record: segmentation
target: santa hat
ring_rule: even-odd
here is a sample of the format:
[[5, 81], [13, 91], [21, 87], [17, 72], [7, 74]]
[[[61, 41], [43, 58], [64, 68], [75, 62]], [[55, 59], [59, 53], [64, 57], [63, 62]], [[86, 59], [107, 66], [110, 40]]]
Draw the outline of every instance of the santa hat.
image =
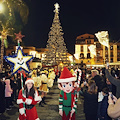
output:
[[66, 67], [64, 67], [64, 68], [59, 79], [58, 78], [58, 83], [68, 82], [75, 81], [76, 81], [76, 79]]
[[34, 84], [34, 82], [32, 78], [27, 78], [26, 82], [25, 80], [25, 85], [30, 82]]

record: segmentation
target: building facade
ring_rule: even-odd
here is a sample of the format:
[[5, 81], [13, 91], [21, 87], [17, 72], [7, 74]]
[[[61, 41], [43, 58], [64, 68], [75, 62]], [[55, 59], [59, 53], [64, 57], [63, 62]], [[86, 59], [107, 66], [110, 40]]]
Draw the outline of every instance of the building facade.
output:
[[[108, 57], [109, 57], [110, 56], [110, 62], [115, 62], [120, 61], [120, 43], [116, 43], [112, 42], [108, 43], [110, 44], [109, 51], [108, 48], [100, 44], [96, 37], [95, 36], [91, 34], [84, 34], [82, 35], [81, 35], [76, 38], [75, 49], [75, 61], [76, 63], [80, 63], [82, 62], [86, 64], [87, 65], [102, 65], [106, 63], [109, 59]], [[92, 45], [96, 46], [96, 50], [94, 51], [96, 54], [97, 55], [92, 54], [92, 53], [89, 48], [89, 46], [90, 46]], [[108, 51], [110, 52], [109, 54], [111, 55], [108, 56]]]

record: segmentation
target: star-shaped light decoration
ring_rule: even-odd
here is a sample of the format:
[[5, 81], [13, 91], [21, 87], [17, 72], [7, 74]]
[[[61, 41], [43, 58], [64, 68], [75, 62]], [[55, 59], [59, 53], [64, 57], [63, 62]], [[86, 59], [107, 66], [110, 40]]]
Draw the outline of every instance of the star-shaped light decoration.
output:
[[16, 36], [15, 40], [20, 40], [18, 41], [22, 42], [22, 38], [26, 36], [24, 35], [23, 34], [22, 36], [21, 31], [17, 34], [18, 33], [14, 33]]
[[54, 12], [57, 12], [58, 14], [59, 9], [57, 8], [60, 8], [59, 4], [57, 2], [55, 5], [54, 3], [55, 8]]
[[13, 56], [5, 56], [4, 58], [8, 63], [12, 65], [12, 69], [11, 70], [13, 74], [17, 73], [17, 71], [23, 69], [28, 73], [30, 72], [29, 65], [30, 64], [28, 64], [31, 59], [33, 59], [33, 56], [31, 55], [27, 55], [29, 56], [24, 55], [24, 54], [21, 48], [20, 49], [20, 45], [17, 50], [17, 54]]

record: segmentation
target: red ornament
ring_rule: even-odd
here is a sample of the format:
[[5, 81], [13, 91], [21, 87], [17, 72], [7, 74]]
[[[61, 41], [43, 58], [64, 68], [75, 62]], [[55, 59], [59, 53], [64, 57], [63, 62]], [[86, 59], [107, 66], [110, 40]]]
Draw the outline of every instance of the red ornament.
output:
[[17, 34], [18, 33], [14, 33], [16, 36], [15, 40], [20, 40], [18, 41], [22, 42], [22, 38], [26, 36], [24, 35], [23, 34], [22, 36], [21, 31]]

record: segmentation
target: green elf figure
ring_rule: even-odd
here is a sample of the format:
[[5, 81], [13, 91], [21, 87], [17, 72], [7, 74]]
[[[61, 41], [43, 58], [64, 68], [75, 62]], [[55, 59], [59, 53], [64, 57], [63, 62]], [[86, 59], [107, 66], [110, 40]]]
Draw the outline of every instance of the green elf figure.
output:
[[76, 77], [73, 76], [69, 70], [65, 67], [64, 68], [59, 79], [58, 80], [58, 85], [59, 89], [61, 89], [60, 93], [59, 102], [59, 113], [62, 117], [62, 120], [75, 120], [75, 116], [77, 105], [77, 100], [75, 90], [74, 84], [75, 86]]

